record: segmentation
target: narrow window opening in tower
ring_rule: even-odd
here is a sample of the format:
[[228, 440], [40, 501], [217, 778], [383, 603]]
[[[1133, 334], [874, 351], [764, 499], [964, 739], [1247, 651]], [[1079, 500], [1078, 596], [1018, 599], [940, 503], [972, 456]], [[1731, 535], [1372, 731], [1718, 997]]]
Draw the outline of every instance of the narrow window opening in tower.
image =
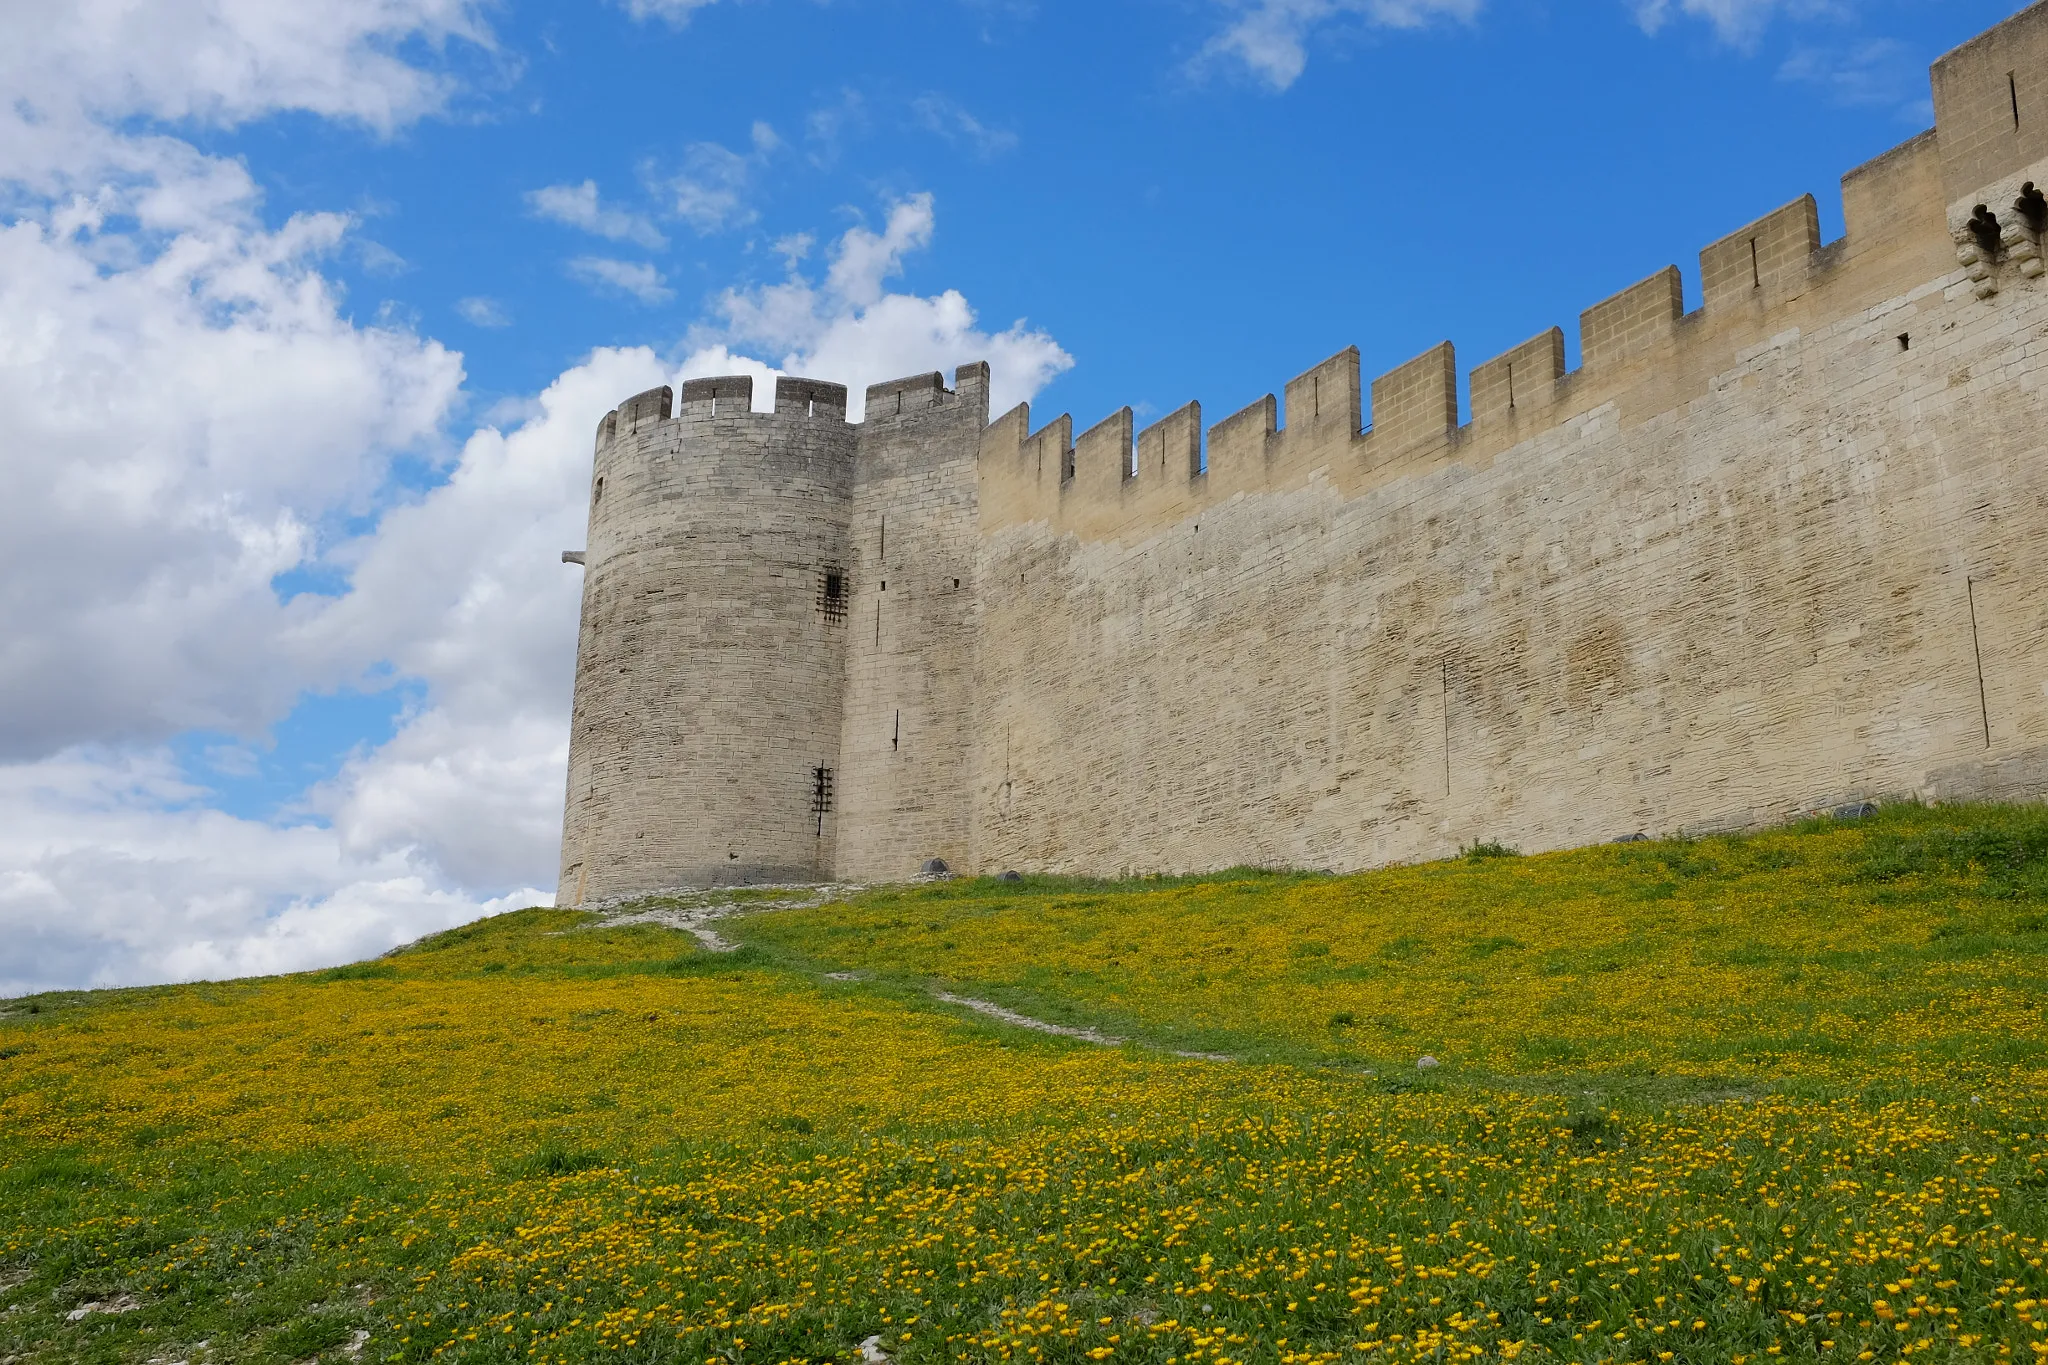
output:
[[896, 396], [896, 412], [899, 416], [902, 411], [902, 394], [899, 390]]
[[718, 409], [718, 399], [715, 391], [711, 399], [711, 405], [710, 409], [711, 415], [716, 416]]
[[807, 400], [807, 416], [815, 417], [815, 399]]
[[825, 815], [831, 812], [833, 805], [833, 769], [818, 765], [812, 772], [810, 811], [815, 816], [817, 833], [821, 838]]
[[1134, 478], [1138, 476], [1140, 469], [1138, 446], [1135, 435], [1126, 461], [1125, 478]]
[[892, 731], [892, 752], [900, 749], [900, 709], [894, 713], [894, 727]]
[[886, 515], [880, 518], [880, 535], [878, 557], [885, 565], [886, 561]]
[[874, 630], [874, 644], [878, 649], [881, 621], [881, 603], [878, 599], [876, 606]]
[[1750, 238], [1750, 245], [1752, 257], [1753, 287], [1760, 289], [1761, 285], [1760, 272], [1760, 260], [1756, 238]]
[[841, 570], [827, 569], [822, 572], [818, 600], [818, 608], [825, 621], [832, 624], [842, 624], [847, 618], [849, 599], [846, 576]]
[[1320, 384], [1319, 376], [1311, 377], [1311, 416], [1318, 419], [1320, 415], [1319, 383]]
[[1507, 363], [1507, 380], [1509, 401], [1508, 405], [1511, 411], [1516, 408], [1514, 389], [1514, 376], [1513, 361]]
[[1910, 345], [1911, 339], [1909, 333], [1900, 333], [1897, 338], [1899, 348], [1902, 352], [1910, 350]]
[[1075, 450], [1070, 447], [1062, 454], [1061, 469], [1061, 478], [1063, 482], [1074, 478], [1076, 473]]
[[593, 505], [600, 501], [604, 490], [605, 480], [601, 475], [595, 482], [592, 499]]
[[953, 588], [957, 590], [961, 585], [961, 580], [955, 577], [952, 581]]
[[2017, 95], [2016, 72], [2009, 72], [2008, 77], [2009, 91], [2014, 129], [2017, 133], [2021, 125], [2020, 111]]

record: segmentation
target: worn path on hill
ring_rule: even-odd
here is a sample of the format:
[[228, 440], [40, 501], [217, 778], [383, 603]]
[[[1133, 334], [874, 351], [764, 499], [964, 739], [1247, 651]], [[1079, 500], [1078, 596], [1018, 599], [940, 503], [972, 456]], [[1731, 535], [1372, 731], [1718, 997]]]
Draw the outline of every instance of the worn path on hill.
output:
[[[660, 904], [648, 905], [645, 898], [614, 907], [595, 907], [602, 928], [652, 923], [690, 933], [708, 952], [735, 952], [739, 946], [719, 935], [712, 926], [721, 919], [758, 912], [814, 908], [865, 889], [857, 885], [814, 885], [761, 886], [748, 891], [786, 894], [734, 900], [730, 891], [681, 891], [659, 895]], [[991, 1001], [959, 995], [929, 987], [926, 994], [943, 1003], [958, 1006], [1017, 1027], [1109, 1047], [1125, 1046], [1130, 1039], [1103, 1033], [1093, 1028], [1068, 1026], [1034, 1018]], [[1230, 1063], [1239, 1059], [1228, 1054], [1168, 1049], [1172, 1055], [1187, 1059]], [[857, 982], [867, 979], [861, 972], [828, 972], [822, 978], [840, 982]]]

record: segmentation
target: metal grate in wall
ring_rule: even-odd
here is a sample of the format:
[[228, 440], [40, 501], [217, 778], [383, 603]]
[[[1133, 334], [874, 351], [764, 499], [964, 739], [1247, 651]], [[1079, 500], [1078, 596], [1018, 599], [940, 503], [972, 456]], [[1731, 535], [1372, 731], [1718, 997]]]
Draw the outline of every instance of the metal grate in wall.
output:
[[818, 766], [812, 770], [812, 790], [810, 809], [815, 818], [817, 835], [822, 836], [824, 816], [832, 811], [834, 778], [833, 768]]
[[828, 569], [820, 572], [817, 596], [817, 608], [824, 620], [833, 624], [843, 624], [847, 619], [850, 597], [847, 577], [842, 570]]

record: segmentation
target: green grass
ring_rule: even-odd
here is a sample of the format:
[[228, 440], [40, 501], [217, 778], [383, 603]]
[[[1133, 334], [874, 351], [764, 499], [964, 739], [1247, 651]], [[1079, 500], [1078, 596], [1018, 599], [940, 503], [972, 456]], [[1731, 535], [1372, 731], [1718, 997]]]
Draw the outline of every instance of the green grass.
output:
[[[1482, 844], [1456, 861], [1342, 879], [1238, 872], [1230, 880], [1104, 883], [964, 881], [933, 887], [878, 889], [826, 910], [729, 921], [721, 931], [795, 967], [862, 972], [879, 982], [971, 992], [1039, 1017], [1177, 1047], [1308, 1065], [1398, 1067], [1425, 1050], [1476, 1078], [1513, 1082], [1559, 1069], [1627, 1080], [1655, 1075], [1841, 1095], [1903, 1086], [2016, 1085], [2043, 1036], [2040, 1002], [2048, 992], [2048, 812], [2037, 806], [1904, 807], [1852, 822], [1823, 820], [1749, 836], [1613, 845], [1530, 858]], [[1358, 1024], [1333, 1034], [1326, 1021], [1341, 1013]]]
[[[1485, 843], [1448, 862], [1350, 877], [1243, 869], [1205, 878], [964, 880], [866, 892], [842, 904], [743, 913], [719, 926], [742, 950], [711, 955], [678, 931], [544, 909], [484, 920], [367, 963], [294, 977], [39, 997], [0, 1006], [0, 1362], [306, 1363], [377, 1362], [852, 1362], [862, 1338], [883, 1333], [903, 1365], [1295, 1365], [1465, 1359], [1720, 1362], [2032, 1358], [2048, 1333], [2048, 810], [1996, 807], [1906, 808], [1756, 834], [1526, 855]], [[941, 988], [1132, 1039], [1106, 1049], [1012, 1028], [932, 999]], [[1179, 1060], [1173, 1052], [1229, 1053], [1242, 1064]], [[787, 895], [729, 896], [736, 911]], [[68, 1314], [118, 1299], [133, 1312]]]

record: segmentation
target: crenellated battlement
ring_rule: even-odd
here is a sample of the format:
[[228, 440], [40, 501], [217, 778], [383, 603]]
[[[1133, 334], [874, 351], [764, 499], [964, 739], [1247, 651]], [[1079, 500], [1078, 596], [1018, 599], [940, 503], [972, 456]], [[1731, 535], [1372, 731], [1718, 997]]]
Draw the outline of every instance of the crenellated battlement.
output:
[[865, 392], [865, 409], [867, 414], [876, 417], [898, 416], [917, 413], [938, 406], [956, 397], [953, 391], [946, 389], [940, 371], [870, 385]]
[[[1461, 371], [1449, 340], [1362, 384], [1358, 349], [1349, 347], [1203, 430], [1195, 402], [1137, 434], [1131, 410], [1120, 409], [1076, 436], [1068, 414], [1033, 432], [1028, 406], [990, 423], [984, 443], [982, 525], [1048, 520], [1089, 538], [1143, 536], [1231, 496], [1327, 480], [1346, 495], [1449, 462], [1486, 463], [1549, 431], [1613, 404], [1626, 420], [1704, 392], [1750, 349], [1782, 334], [1828, 324], [1923, 284], [1960, 274], [1982, 299], [2048, 271], [2041, 213], [2030, 218], [2017, 197], [2030, 174], [2048, 182], [2048, 81], [2016, 74], [2048, 69], [2048, 5], [2038, 5], [1936, 62], [1933, 77], [1939, 126], [1846, 174], [1840, 187], [1847, 233], [1833, 244], [1821, 241], [1818, 200], [1807, 194], [1709, 243], [1697, 253], [1701, 298], [1689, 307], [1682, 272], [1673, 265], [1584, 309], [1578, 321], [1579, 366], [1567, 370], [1564, 329], [1554, 326], [1465, 374], [1470, 412], [1460, 412]], [[778, 377], [773, 411], [754, 412], [751, 376], [686, 380], [678, 402], [666, 386], [630, 398], [600, 424], [598, 446], [662, 421], [848, 420], [848, 392], [842, 385], [790, 376]], [[953, 377], [932, 371], [867, 386], [862, 422], [886, 425], [987, 404], [988, 366], [970, 364]], [[1997, 220], [1988, 231], [1979, 204]]]
[[845, 418], [847, 406], [847, 388], [842, 384], [784, 376], [776, 380], [774, 411], [778, 414], [792, 416]]
[[732, 881], [903, 878], [934, 857], [960, 871], [1187, 872], [1238, 864], [1343, 868], [1441, 856], [1483, 839], [1537, 851], [1640, 833], [1739, 828], [1867, 798], [2048, 797], [2048, 409], [2048, 0], [1935, 64], [1936, 127], [1842, 177], [1842, 237], [1823, 242], [1817, 198], [1804, 194], [1699, 248], [1696, 298], [1671, 265], [1556, 324], [1464, 370], [1447, 339], [1374, 376], [1349, 346], [1211, 423], [1195, 400], [1145, 424], [1128, 405], [1082, 427], [1066, 412], [1036, 426], [1027, 403], [990, 419], [987, 365], [846, 387], [785, 375], [762, 412], [748, 376], [698, 378], [628, 398], [599, 424], [587, 545], [561, 886], [565, 902]]
[[870, 385], [865, 391], [863, 422], [884, 422], [901, 417], [913, 417], [939, 408], [982, 408], [984, 421], [989, 385], [989, 368], [986, 362], [976, 362], [956, 368], [954, 388], [947, 389], [942, 372], [930, 372]]
[[621, 436], [631, 436], [643, 428], [671, 419], [674, 394], [670, 386], [664, 385], [629, 398], [605, 418], [600, 427], [600, 443], [606, 442]]
[[683, 385], [681, 406], [678, 416], [685, 418], [699, 418], [723, 416], [756, 416], [752, 407], [753, 380], [750, 375], [709, 377], [686, 380]]
[[1559, 385], [1566, 373], [1565, 338], [1562, 328], [1554, 327], [1492, 360], [1475, 367], [1470, 377], [1472, 420], [1490, 424], [1528, 417], [1537, 421], [1557, 401]]
[[[750, 375], [699, 377], [684, 381], [678, 403], [673, 389], [665, 385], [628, 398], [598, 422], [595, 446], [601, 456], [618, 440], [662, 423], [751, 422], [790, 420], [849, 423], [847, 386], [833, 382], [786, 375], [776, 377], [773, 409], [758, 412], [753, 405], [754, 380]], [[938, 371], [870, 385], [866, 391], [865, 421], [884, 423], [942, 409], [956, 413], [975, 413], [985, 422], [989, 379], [988, 364], [979, 362], [957, 368], [954, 387], [949, 389]]]
[[1816, 199], [1810, 193], [1702, 249], [1699, 258], [1704, 308], [1711, 315], [1741, 310], [1753, 313], [1799, 297], [1825, 263], [1815, 259], [1822, 248]]
[[841, 384], [792, 376], [777, 377], [773, 410], [759, 413], [753, 409], [753, 376], [744, 375], [695, 378], [683, 382], [679, 404], [673, 389], [665, 385], [631, 397], [599, 421], [595, 446], [601, 452], [617, 440], [664, 422], [795, 419], [847, 422], [847, 388]]
[[[1073, 420], [1064, 414], [1033, 434], [1028, 406], [991, 424], [984, 450], [982, 528], [1045, 520], [1084, 538], [1140, 539], [1233, 496], [1326, 481], [1346, 496], [1450, 463], [1484, 465], [1555, 429], [1611, 406], [1624, 422], [1640, 420], [1706, 393], [1759, 345], [1851, 318], [1921, 287], [1948, 288], [1967, 282], [1983, 300], [2048, 273], [2048, 201], [2030, 211], [2018, 198], [2030, 178], [2048, 183], [2048, 5], [2038, 5], [1936, 63], [1938, 127], [1847, 173], [1841, 184], [1846, 234], [1833, 244], [1821, 241], [1818, 200], [1808, 193], [1711, 242], [1697, 253], [1701, 298], [1689, 306], [1682, 273], [1673, 265], [1583, 310], [1578, 325], [1579, 367], [1567, 370], [1565, 332], [1556, 326], [1469, 371], [1470, 414], [1460, 412], [1460, 370], [1448, 340], [1361, 386], [1358, 349], [1347, 348], [1209, 427], [1205, 446], [1193, 403], [1174, 415], [1170, 438], [1185, 458], [1157, 460], [1131, 448], [1129, 409], [1119, 410], [1072, 440]], [[1150, 429], [1156, 446], [1170, 439], [1164, 423]], [[1997, 220], [1989, 230], [1975, 208], [1982, 202]]]

